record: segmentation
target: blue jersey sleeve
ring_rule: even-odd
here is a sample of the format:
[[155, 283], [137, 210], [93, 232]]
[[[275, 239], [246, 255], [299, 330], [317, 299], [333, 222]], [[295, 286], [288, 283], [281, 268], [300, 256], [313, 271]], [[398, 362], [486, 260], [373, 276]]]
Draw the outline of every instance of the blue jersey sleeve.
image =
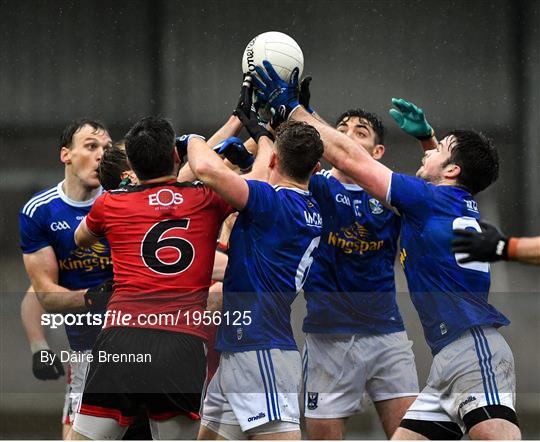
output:
[[249, 187], [249, 194], [247, 203], [241, 212], [248, 214], [252, 220], [256, 220], [260, 223], [269, 224], [273, 223], [274, 218], [276, 211], [276, 205], [277, 197], [276, 192], [272, 186], [265, 182], [253, 180], [246, 180]]
[[397, 209], [399, 213], [417, 221], [422, 221], [427, 219], [431, 212], [433, 206], [435, 186], [419, 178], [397, 173], [392, 173], [391, 184], [388, 195], [388, 203], [393, 207]]
[[19, 214], [20, 244], [23, 253], [29, 254], [41, 249], [50, 245], [50, 241], [47, 235], [46, 225], [45, 227], [36, 213], [32, 218], [21, 211]]

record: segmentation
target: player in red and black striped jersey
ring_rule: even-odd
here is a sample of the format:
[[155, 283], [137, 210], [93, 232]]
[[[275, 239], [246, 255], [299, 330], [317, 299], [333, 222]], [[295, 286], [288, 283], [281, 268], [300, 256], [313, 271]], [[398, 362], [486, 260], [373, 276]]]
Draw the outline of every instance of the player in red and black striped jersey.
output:
[[[180, 415], [196, 417], [206, 370], [203, 343], [207, 336], [204, 325], [193, 325], [193, 314], [205, 310], [212, 273], [216, 241], [220, 226], [232, 209], [222, 198], [201, 184], [177, 183], [174, 172], [180, 161], [174, 146], [174, 130], [165, 119], [147, 117], [138, 122], [127, 135], [126, 150], [130, 163], [142, 184], [106, 193], [101, 197], [75, 234], [77, 244], [90, 244], [102, 236], [108, 238], [112, 251], [115, 279], [114, 292], [109, 302], [105, 324], [93, 350], [94, 359], [91, 363], [81, 409], [76, 418], [75, 436], [96, 439], [120, 438], [141, 407], [145, 408], [151, 420], [151, 427], [155, 438], [177, 439], [189, 436]], [[99, 355], [115, 353], [124, 354], [151, 355], [151, 362], [99, 363]]]

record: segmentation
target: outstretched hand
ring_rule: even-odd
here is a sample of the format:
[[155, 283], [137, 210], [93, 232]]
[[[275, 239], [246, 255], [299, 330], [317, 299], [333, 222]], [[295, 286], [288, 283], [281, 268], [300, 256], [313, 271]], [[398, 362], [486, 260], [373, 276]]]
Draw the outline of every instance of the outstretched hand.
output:
[[396, 122], [402, 131], [420, 140], [425, 140], [434, 136], [434, 131], [426, 119], [423, 110], [411, 102], [401, 99], [392, 98], [392, 103], [396, 109], [390, 109], [389, 111], [390, 115]]
[[253, 83], [256, 90], [256, 94], [259, 100], [264, 103], [269, 103], [276, 113], [284, 120], [288, 119], [291, 113], [300, 105], [299, 100], [299, 71], [298, 67], [294, 68], [289, 81], [284, 81], [277, 73], [269, 61], [265, 60], [263, 62], [264, 69], [259, 66], [254, 67], [258, 76], [253, 77]]
[[480, 221], [481, 232], [471, 230], [459, 229], [454, 230], [455, 237], [452, 241], [452, 253], [463, 253], [468, 255], [458, 260], [461, 264], [475, 261], [486, 262], [492, 262], [507, 259], [508, 238], [503, 235], [496, 227], [488, 223]]

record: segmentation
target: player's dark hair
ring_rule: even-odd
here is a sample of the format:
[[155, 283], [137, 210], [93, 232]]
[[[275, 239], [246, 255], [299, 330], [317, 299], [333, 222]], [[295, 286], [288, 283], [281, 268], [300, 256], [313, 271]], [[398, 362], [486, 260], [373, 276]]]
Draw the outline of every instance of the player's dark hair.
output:
[[163, 118], [159, 117], [148, 116], [138, 121], [129, 131], [125, 136], [126, 142], [125, 144], [127, 156], [132, 167], [137, 176], [141, 180], [147, 180], [164, 176], [169, 175], [174, 171], [174, 158], [173, 153], [175, 132], [170, 122]]
[[74, 134], [86, 125], [90, 126], [94, 129], [93, 133], [96, 133], [100, 131], [108, 131], [104, 124], [98, 121], [86, 118], [82, 118], [77, 120], [72, 121], [65, 126], [60, 136], [59, 143], [60, 148], [64, 147], [71, 148], [72, 143]]
[[378, 144], [384, 144], [385, 129], [383, 123], [376, 114], [366, 111], [360, 108], [356, 109], [351, 109], [345, 112], [341, 115], [338, 118], [335, 125], [337, 127], [342, 123], [346, 122], [351, 118], [355, 117], [366, 120], [370, 124], [374, 131], [376, 135], [375, 142]]
[[276, 131], [276, 135], [275, 144], [277, 155], [280, 161], [280, 167], [283, 173], [298, 181], [303, 182], [307, 181], [317, 163], [323, 155], [324, 147], [318, 131], [312, 126], [303, 122], [289, 120], [281, 124]]
[[460, 166], [461, 172], [457, 179], [459, 185], [463, 186], [469, 190], [473, 195], [485, 189], [498, 178], [499, 170], [499, 160], [497, 151], [491, 139], [481, 133], [471, 130], [453, 130], [445, 136], [455, 136], [456, 143], [453, 145], [450, 158], [442, 165], [444, 167], [449, 164], [454, 164]]
[[116, 144], [110, 148], [105, 150], [100, 161], [99, 168], [98, 167], [99, 180], [103, 188], [106, 190], [118, 189], [122, 179], [121, 177], [122, 173], [131, 169], [129, 165], [126, 152], [120, 148]]

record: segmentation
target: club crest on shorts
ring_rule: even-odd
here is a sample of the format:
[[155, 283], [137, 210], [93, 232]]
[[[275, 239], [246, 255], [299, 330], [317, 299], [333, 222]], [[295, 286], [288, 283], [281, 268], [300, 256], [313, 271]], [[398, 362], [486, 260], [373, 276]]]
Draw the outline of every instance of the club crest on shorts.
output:
[[318, 393], [314, 392], [308, 392], [308, 397], [307, 408], [310, 410], [315, 410], [318, 406]]
[[244, 328], [240, 327], [236, 329], [237, 340], [240, 341], [242, 339], [243, 335], [243, 329]]
[[384, 210], [383, 205], [378, 200], [374, 198], [370, 198], [368, 202], [369, 202], [369, 206], [372, 213], [375, 215], [381, 214]]

